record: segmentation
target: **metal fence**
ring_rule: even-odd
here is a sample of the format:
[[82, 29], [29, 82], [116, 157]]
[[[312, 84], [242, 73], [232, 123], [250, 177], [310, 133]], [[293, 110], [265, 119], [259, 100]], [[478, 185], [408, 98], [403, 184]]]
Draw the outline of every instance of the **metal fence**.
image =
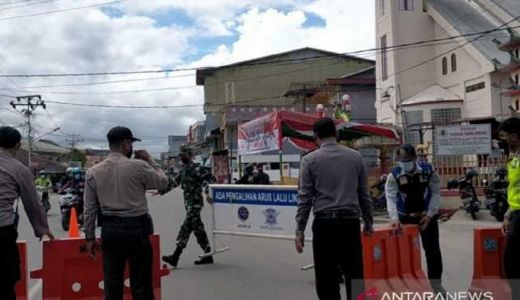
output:
[[[475, 179], [474, 186], [478, 188], [482, 186], [482, 180], [487, 179], [489, 183], [494, 177], [496, 169], [500, 167], [506, 167], [507, 163], [507, 156], [498, 156], [492, 157], [481, 155], [465, 155], [463, 156], [434, 156], [430, 161], [439, 175], [441, 182], [441, 188], [446, 189], [448, 180], [463, 177], [468, 169], [473, 169], [478, 172], [479, 176]], [[369, 169], [369, 185], [370, 185], [377, 181], [382, 174], [381, 169], [378, 167]]]

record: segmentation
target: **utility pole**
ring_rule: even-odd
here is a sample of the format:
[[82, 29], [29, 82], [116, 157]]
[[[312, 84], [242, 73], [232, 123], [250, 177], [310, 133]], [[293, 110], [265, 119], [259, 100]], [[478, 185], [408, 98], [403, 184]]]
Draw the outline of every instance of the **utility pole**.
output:
[[84, 142], [84, 139], [78, 134], [71, 134], [70, 137], [65, 140], [71, 145], [71, 161], [74, 161], [74, 153], [75, 145], [81, 142]]
[[31, 168], [32, 144], [32, 136], [31, 117], [35, 109], [40, 106], [46, 109], [46, 103], [41, 99], [41, 95], [31, 95], [29, 96], [24, 96], [16, 97], [16, 101], [11, 101], [10, 104], [15, 110], [19, 106], [24, 107], [21, 111], [27, 119], [28, 131], [28, 143], [29, 147], [28, 154], [28, 167]]

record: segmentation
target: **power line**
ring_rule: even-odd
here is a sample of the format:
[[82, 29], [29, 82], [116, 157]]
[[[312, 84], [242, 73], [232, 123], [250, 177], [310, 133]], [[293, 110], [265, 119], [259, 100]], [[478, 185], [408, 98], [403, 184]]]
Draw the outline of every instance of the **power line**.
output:
[[22, 5], [5, 8], [1, 8], [0, 11], [4, 11], [16, 9], [26, 7], [36, 6], [36, 5], [52, 3], [55, 2], [60, 1], [62, 0], [43, 0], [45, 1], [37, 2], [32, 2], [26, 3]]
[[[343, 53], [326, 53], [314, 56], [311, 56], [304, 58], [263, 61], [255, 61], [238, 63], [242, 66], [263, 65], [271, 65], [281, 63], [301, 62], [316, 59], [330, 57], [335, 57], [339, 55], [344, 55], [346, 56], [368, 52], [372, 52], [400, 48], [412, 47], [422, 45], [426, 45], [437, 42], [452, 40], [459, 38], [480, 35], [477, 39], [494, 32], [505, 30], [503, 27], [517, 19], [513, 19], [513, 20], [497, 28], [490, 30], [460, 35], [439, 39], [425, 40], [417, 42], [401, 44], [382, 48], [374, 48]], [[195, 71], [206, 68], [214, 68], [212, 67], [192, 67], [190, 68], [175, 68], [155, 70], [129, 71], [99, 72], [73, 73], [59, 73], [37, 74], [6, 74], [0, 75], [0, 78], [7, 77], [18, 77], [22, 78], [39, 77], [71, 77], [94, 76], [125, 75], [169, 73], [187, 71]], [[510, 27], [511, 29], [520, 27], [520, 26]], [[230, 66], [235, 64], [220, 66], [223, 67]], [[357, 59], [361, 57], [353, 57]]]
[[52, 14], [64, 12], [72, 11], [89, 8], [93, 8], [103, 6], [121, 3], [121, 2], [134, 1], [132, 0], [115, 0], [117, 1], [106, 2], [95, 4], [85, 6], [62, 9], [44, 12], [25, 15], [13, 16], [1, 18], [0, 17], [0, 21], [14, 20], [15, 19], [27, 18]]
[[168, 105], [146, 106], [141, 106], [119, 105], [111, 105], [97, 104], [75, 103], [58, 101], [46, 100], [46, 102], [55, 104], [64, 105], [76, 106], [83, 107], [93, 107], [114, 108], [137, 109], [156, 109], [177, 108], [200, 107], [204, 105], [204, 104], [182, 105]]
[[498, 30], [505, 30], [500, 28], [504, 27], [520, 18], [520, 16], [518, 16], [494, 29], [486, 31], [484, 31], [478, 36], [454, 48], [437, 55], [420, 63], [414, 65], [389, 75], [388, 76], [387, 78], [394, 77], [399, 74], [406, 72], [433, 61], [450, 53], [467, 45], [472, 43], [489, 34]]
[[[188, 86], [169, 87], [161, 88], [148, 89], [138, 90], [127, 90], [111, 91], [89, 92], [79, 92], [69, 91], [71, 92], [63, 91], [46, 91], [43, 93], [52, 94], [76, 95], [92, 96], [93, 95], [111, 95], [116, 94], [139, 93], [144, 93], [149, 92], [164, 91], [184, 89], [198, 87], [197, 85], [190, 85]], [[33, 92], [35, 91], [20, 89], [10, 89], [11, 91], [20, 92]]]

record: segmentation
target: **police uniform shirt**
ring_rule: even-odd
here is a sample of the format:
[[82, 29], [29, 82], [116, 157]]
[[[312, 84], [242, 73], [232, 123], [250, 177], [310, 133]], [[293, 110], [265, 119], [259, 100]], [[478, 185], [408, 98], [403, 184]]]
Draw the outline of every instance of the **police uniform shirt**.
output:
[[87, 239], [93, 239], [95, 236], [95, 220], [99, 206], [103, 215], [121, 217], [134, 217], [144, 215], [148, 213], [148, 208], [146, 194], [146, 190], [154, 189], [163, 190], [168, 188], [169, 181], [168, 178], [159, 165], [154, 162], [149, 163], [138, 159], [129, 159], [121, 154], [112, 152], [105, 160], [88, 170], [86, 178], [84, 197], [85, 235]]

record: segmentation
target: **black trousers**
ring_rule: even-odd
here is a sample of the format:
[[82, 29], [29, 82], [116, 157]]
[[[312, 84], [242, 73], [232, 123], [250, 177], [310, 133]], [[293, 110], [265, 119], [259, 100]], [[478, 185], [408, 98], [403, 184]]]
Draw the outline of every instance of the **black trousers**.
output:
[[[427, 263], [428, 277], [431, 283], [434, 288], [441, 285], [441, 279], [443, 271], [443, 267], [442, 256], [440, 246], [439, 235], [438, 216], [434, 216], [424, 231], [420, 231], [421, 238], [423, 249], [424, 249]], [[414, 224], [418, 225], [421, 219], [421, 218], [404, 217], [400, 215], [400, 222], [403, 224]]]
[[130, 275], [130, 283], [133, 300], [154, 300], [152, 277], [152, 263], [153, 257], [151, 244], [149, 240], [150, 231], [144, 218], [107, 218], [103, 217], [102, 224], [103, 222], [101, 235], [103, 254], [103, 264], [105, 284], [105, 300], [122, 300], [124, 288], [124, 275], [125, 265], [128, 260]]
[[510, 231], [508, 236], [506, 245], [504, 253], [504, 270], [509, 281], [512, 293], [512, 299], [520, 299], [520, 231], [520, 213], [514, 212], [511, 214]]
[[21, 274], [20, 271], [20, 258], [16, 242], [18, 235], [17, 231], [14, 226], [7, 226], [5, 227], [0, 227], [0, 299], [5, 300], [16, 300], [15, 289], [15, 285], [20, 279]]
[[332, 300], [341, 299], [338, 278], [338, 267], [345, 277], [345, 281], [347, 289], [347, 299], [356, 299], [358, 295], [364, 292], [363, 258], [360, 226], [360, 222], [358, 218], [342, 219], [328, 219], [316, 218], [313, 224], [313, 244], [316, 288], [319, 299], [324, 300]]

